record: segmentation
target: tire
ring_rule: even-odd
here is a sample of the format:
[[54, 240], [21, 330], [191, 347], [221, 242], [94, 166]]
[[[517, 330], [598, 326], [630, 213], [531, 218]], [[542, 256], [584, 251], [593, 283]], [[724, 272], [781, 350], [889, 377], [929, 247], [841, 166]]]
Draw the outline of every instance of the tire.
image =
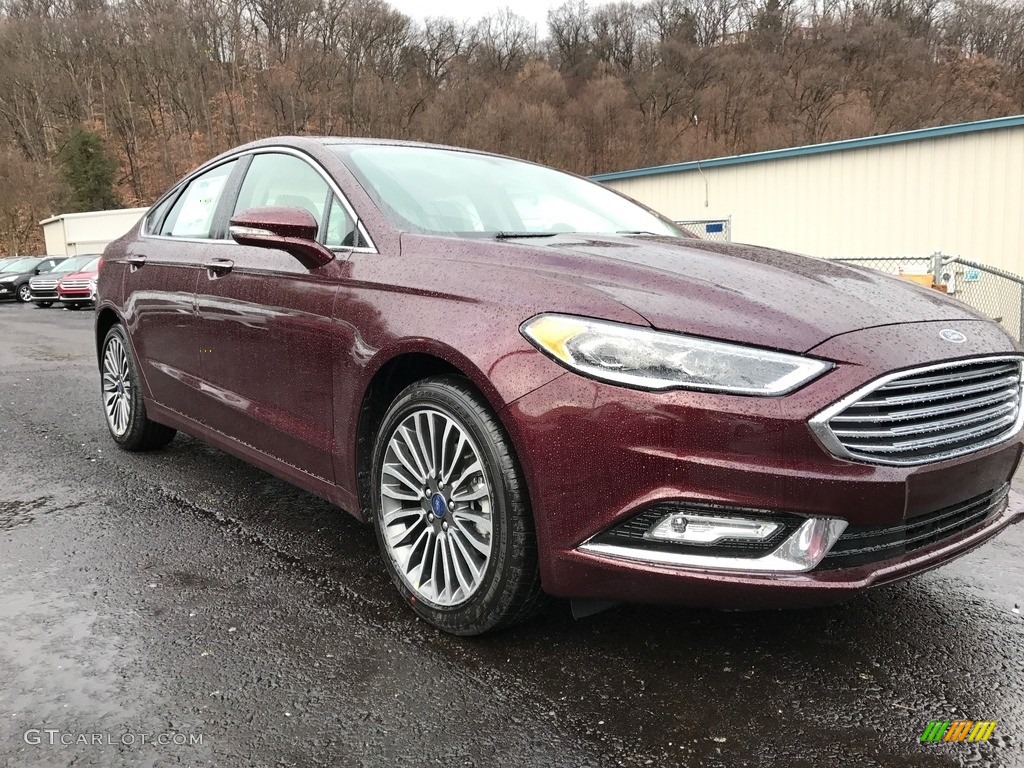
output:
[[462, 377], [440, 376], [413, 383], [390, 405], [375, 439], [372, 475], [372, 518], [383, 559], [401, 596], [421, 618], [449, 633], [466, 636], [482, 634], [525, 620], [543, 605], [533, 522], [525, 484], [508, 437], [483, 398]]
[[25, 283], [18, 287], [16, 294], [17, 302], [26, 303], [31, 300], [31, 290], [28, 284]]
[[54, 302], [52, 301], [37, 301], [35, 305], [39, 308], [47, 308], [51, 307]]
[[176, 430], [149, 420], [146, 414], [137, 366], [124, 330], [121, 325], [115, 325], [108, 331], [101, 348], [100, 361], [101, 383], [101, 397], [107, 426], [113, 440], [122, 449], [133, 452], [158, 449], [169, 443], [176, 434]]

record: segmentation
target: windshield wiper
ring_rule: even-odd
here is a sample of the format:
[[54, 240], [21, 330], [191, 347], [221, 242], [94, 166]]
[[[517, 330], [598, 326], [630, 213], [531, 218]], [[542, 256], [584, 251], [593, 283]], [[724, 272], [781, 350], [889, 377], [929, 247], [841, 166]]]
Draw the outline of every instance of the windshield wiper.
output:
[[494, 234], [494, 238], [498, 240], [524, 238], [540, 238], [553, 237], [560, 234], [566, 234], [559, 232], [509, 232], [499, 231]]
[[620, 230], [615, 232], [617, 234], [632, 235], [655, 235], [657, 234], [649, 231], [638, 231]]

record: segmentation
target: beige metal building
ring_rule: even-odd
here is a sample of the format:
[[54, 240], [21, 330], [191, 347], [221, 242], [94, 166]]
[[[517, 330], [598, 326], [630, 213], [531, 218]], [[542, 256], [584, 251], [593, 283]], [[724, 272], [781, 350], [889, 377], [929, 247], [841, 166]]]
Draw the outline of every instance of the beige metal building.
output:
[[676, 220], [719, 219], [731, 222], [731, 239], [828, 258], [887, 257], [897, 259], [922, 259], [937, 251], [1024, 275], [1024, 119], [1024, 115], [802, 147], [598, 175], [597, 179]]
[[148, 208], [132, 208], [104, 211], [64, 214], [45, 219], [40, 223], [43, 228], [47, 255], [64, 255], [68, 256], [99, 253], [111, 242], [128, 232], [146, 212]]

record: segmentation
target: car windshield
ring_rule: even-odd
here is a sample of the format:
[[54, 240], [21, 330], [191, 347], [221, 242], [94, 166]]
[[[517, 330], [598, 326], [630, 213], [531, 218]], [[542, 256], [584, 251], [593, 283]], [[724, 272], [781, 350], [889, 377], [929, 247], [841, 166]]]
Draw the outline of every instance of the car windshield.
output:
[[95, 256], [80, 256], [68, 259], [56, 265], [51, 271], [53, 274], [64, 273], [69, 273], [82, 270]]
[[400, 230], [467, 237], [541, 235], [561, 233], [650, 234], [678, 237], [687, 236], [664, 217], [600, 185], [547, 167], [510, 159], [459, 151], [394, 145], [333, 146], [387, 218]]
[[40, 259], [28, 258], [26, 259], [20, 259], [3, 266], [0, 271], [11, 273], [23, 273], [32, 270], [43, 260]]
[[95, 256], [78, 271], [87, 272], [93, 272], [98, 271], [98, 265], [101, 257]]

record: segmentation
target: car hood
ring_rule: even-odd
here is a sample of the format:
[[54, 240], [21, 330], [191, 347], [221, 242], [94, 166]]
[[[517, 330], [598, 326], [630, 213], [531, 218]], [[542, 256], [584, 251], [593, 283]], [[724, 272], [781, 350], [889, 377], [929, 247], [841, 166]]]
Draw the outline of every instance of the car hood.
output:
[[832, 337], [866, 328], [917, 322], [977, 320], [984, 317], [965, 305], [937, 291], [871, 270], [761, 247], [673, 238], [562, 235], [541, 240], [522, 239], [453, 250], [450, 258], [496, 262], [520, 271], [543, 272], [545, 280], [556, 279], [579, 289], [590, 288], [604, 294], [641, 315], [655, 328], [735, 341], [803, 353]]
[[63, 274], [60, 278], [61, 281], [66, 280], [87, 280], [96, 279], [98, 275], [98, 271], [80, 271], [75, 273]]

